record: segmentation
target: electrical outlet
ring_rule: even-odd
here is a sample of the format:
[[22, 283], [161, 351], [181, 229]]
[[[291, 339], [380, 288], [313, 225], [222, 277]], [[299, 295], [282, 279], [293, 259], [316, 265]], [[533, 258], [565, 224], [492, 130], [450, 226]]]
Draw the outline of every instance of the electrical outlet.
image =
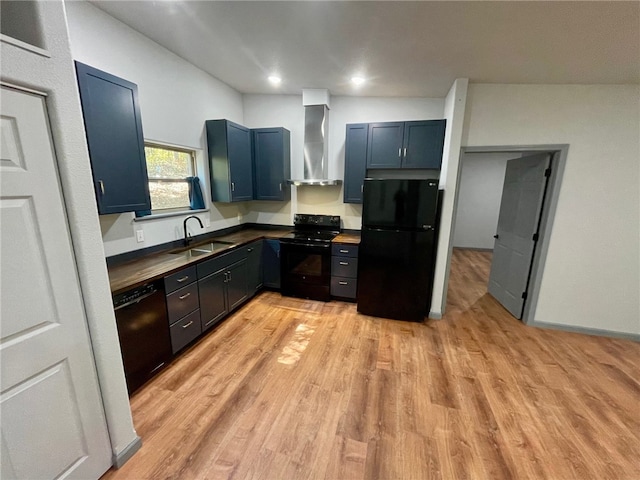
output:
[[138, 243], [144, 242], [144, 231], [142, 230], [136, 230], [136, 238]]
[[210, 227], [210, 220], [211, 219], [207, 218], [205, 220], [205, 227], [208, 228]]

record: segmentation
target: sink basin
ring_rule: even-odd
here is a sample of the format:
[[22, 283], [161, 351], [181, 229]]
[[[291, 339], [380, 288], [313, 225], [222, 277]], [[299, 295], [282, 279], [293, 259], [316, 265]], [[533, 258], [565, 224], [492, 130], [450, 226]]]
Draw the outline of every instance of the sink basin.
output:
[[189, 257], [196, 257], [212, 253], [223, 250], [228, 248], [234, 244], [227, 242], [223, 242], [215, 241], [209, 243], [192, 247], [188, 249], [178, 250], [180, 251], [170, 252], [173, 254], [179, 255], [183, 255]]

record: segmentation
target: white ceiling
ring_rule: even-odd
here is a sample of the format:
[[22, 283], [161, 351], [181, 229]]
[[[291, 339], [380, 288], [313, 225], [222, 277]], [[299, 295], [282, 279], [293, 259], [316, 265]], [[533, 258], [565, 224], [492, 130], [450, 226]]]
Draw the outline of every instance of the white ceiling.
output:
[[[444, 1], [440, 2], [366, 2], [178, 1], [159, 1], [92, 1], [96, 6], [242, 93], [277, 93], [300, 94], [303, 88], [328, 88], [333, 95], [408, 96], [444, 97], [456, 77], [466, 77], [478, 83], [587, 84], [640, 84], [640, 2], [555, 2], [551, 1], [523, 2]], [[359, 71], [369, 80], [362, 86], [355, 89], [348, 80]], [[276, 71], [284, 78], [279, 88], [273, 88], [265, 78]]]

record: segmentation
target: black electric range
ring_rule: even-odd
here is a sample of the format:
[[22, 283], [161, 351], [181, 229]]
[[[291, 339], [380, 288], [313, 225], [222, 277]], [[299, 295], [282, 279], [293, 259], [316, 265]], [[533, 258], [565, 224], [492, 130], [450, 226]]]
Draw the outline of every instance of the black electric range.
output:
[[291, 296], [324, 301], [330, 301], [331, 257], [331, 240], [340, 233], [340, 216], [297, 214], [294, 217], [294, 232], [280, 239], [281, 249], [281, 293], [286, 296]]

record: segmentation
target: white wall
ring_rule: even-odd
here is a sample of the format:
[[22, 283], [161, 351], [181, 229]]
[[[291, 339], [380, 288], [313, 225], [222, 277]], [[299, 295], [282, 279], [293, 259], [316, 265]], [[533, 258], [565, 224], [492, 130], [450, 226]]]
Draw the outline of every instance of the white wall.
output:
[[538, 144], [570, 144], [563, 178], [535, 315], [535, 321], [636, 334], [640, 332], [640, 86], [600, 86], [496, 85], [481, 84], [469, 86], [463, 141], [464, 146], [531, 145]]
[[[329, 178], [344, 179], [344, 147], [346, 131], [346, 124], [391, 121], [434, 119], [444, 118], [444, 99], [434, 98], [402, 98], [346, 97], [331, 97], [329, 116]], [[360, 205], [343, 204], [343, 186], [318, 187], [314, 186], [292, 187], [292, 201], [286, 204], [273, 205], [269, 202], [252, 202], [248, 219], [260, 223], [291, 224], [293, 213], [313, 213], [339, 215], [343, 218], [343, 228], [360, 229], [362, 209]], [[245, 125], [252, 128], [275, 126], [283, 126], [291, 131], [291, 171], [294, 178], [303, 178], [303, 153], [304, 111], [302, 103], [302, 96], [286, 95], [244, 95], [244, 117]]]
[[[204, 122], [208, 119], [224, 118], [243, 124], [242, 96], [238, 92], [88, 3], [84, 2], [67, 2], [67, 10], [72, 52], [74, 59], [138, 84], [143, 128], [145, 139], [198, 149], [198, 175], [202, 180], [205, 196], [210, 197], [208, 190], [208, 170], [204, 156], [206, 141]], [[133, 212], [117, 215], [102, 215], [100, 219], [105, 251], [107, 256], [162, 243], [181, 238], [183, 216], [135, 222]], [[204, 220], [209, 219], [211, 226], [205, 230], [214, 230], [237, 224], [247, 212], [247, 204], [211, 204], [210, 212], [198, 215]], [[144, 230], [145, 242], [136, 243], [135, 230]], [[196, 227], [194, 234], [204, 232]]]
[[462, 156], [459, 184], [459, 193], [454, 228], [453, 247], [488, 249], [493, 249], [494, 243], [493, 235], [496, 231], [506, 166], [506, 161], [522, 155], [515, 153], [467, 153]]
[[431, 309], [429, 316], [433, 318], [441, 318], [445, 307], [452, 243], [453, 217], [456, 201], [456, 191], [459, 168], [461, 144], [468, 86], [468, 79], [460, 78], [455, 80], [449, 91], [445, 100], [444, 117], [447, 122], [440, 179], [440, 188], [445, 190], [442, 202], [440, 228], [438, 234]]

